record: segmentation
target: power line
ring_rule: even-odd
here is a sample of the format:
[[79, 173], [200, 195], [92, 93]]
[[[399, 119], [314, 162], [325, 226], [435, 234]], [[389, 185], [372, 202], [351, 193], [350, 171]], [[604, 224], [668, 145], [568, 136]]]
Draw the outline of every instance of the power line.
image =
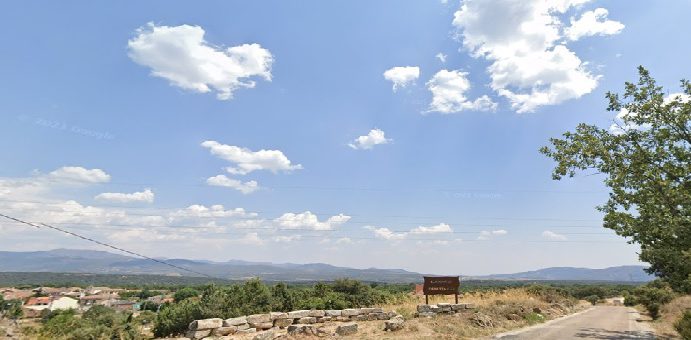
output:
[[161, 260], [157, 259], [138, 253], [131, 251], [106, 243], [57, 227], [44, 223], [37, 224], [9, 216], [0, 213], [0, 216], [10, 220], [34, 227], [38, 229], [42, 229], [42, 226], [91, 242], [103, 246], [132, 255], [139, 257], [161, 264], [177, 269], [214, 279], [220, 279], [210, 275], [186, 268]]

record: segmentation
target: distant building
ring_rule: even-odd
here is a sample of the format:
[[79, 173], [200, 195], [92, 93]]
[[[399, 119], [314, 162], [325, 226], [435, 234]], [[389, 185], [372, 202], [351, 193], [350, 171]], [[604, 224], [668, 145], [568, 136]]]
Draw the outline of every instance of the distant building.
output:
[[75, 299], [68, 297], [62, 296], [64, 297], [57, 298], [52, 301], [49, 307], [51, 311], [57, 310], [78, 309], [79, 307], [79, 301]]

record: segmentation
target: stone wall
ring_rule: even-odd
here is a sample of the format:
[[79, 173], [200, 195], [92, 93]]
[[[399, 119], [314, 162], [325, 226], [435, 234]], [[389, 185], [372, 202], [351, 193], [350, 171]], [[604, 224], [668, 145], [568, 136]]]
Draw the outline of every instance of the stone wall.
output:
[[475, 308], [474, 304], [468, 303], [461, 303], [457, 304], [445, 303], [439, 303], [437, 304], [422, 304], [417, 306], [417, 311], [415, 314], [416, 317], [431, 317], [435, 316], [439, 314], [453, 314], [467, 312]]
[[344, 322], [382, 320], [390, 320], [400, 316], [394, 312], [386, 312], [381, 308], [353, 308], [355, 309], [331, 310], [302, 310], [287, 312], [274, 312], [237, 317], [224, 320], [219, 318], [196, 320], [190, 323], [187, 337], [191, 339], [201, 339], [211, 336], [222, 336], [246, 334], [288, 328], [288, 332], [315, 328], [310, 325], [323, 323], [329, 321]]

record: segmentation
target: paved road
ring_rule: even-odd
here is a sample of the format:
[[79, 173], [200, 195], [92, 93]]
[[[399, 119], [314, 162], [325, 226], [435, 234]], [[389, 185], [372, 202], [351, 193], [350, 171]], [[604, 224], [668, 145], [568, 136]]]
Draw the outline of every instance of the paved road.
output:
[[579, 314], [521, 330], [497, 335], [494, 339], [513, 340], [542, 340], [591, 339], [618, 340], [632, 339], [639, 340], [655, 339], [654, 333], [647, 324], [635, 321], [640, 316], [633, 308], [620, 306], [597, 306], [587, 311]]

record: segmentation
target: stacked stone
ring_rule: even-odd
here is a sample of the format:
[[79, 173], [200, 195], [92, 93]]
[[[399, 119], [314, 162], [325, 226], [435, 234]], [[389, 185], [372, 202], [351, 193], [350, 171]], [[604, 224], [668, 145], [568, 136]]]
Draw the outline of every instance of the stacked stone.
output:
[[244, 316], [223, 320], [219, 318], [196, 320], [190, 323], [187, 335], [191, 339], [200, 339], [210, 336], [224, 336], [259, 332], [271, 330], [288, 328], [290, 334], [306, 333], [318, 333], [312, 325], [331, 321], [348, 322], [357, 321], [390, 320], [398, 315], [394, 312], [386, 312], [381, 308], [353, 308], [355, 309], [331, 310], [304, 310], [292, 311], [287, 313], [277, 312]]
[[466, 312], [467, 310], [476, 308], [473, 304], [469, 303], [461, 303], [457, 304], [445, 303], [439, 303], [437, 304], [422, 304], [417, 306], [417, 311], [415, 315], [417, 317], [433, 317], [439, 314], [453, 314]]

